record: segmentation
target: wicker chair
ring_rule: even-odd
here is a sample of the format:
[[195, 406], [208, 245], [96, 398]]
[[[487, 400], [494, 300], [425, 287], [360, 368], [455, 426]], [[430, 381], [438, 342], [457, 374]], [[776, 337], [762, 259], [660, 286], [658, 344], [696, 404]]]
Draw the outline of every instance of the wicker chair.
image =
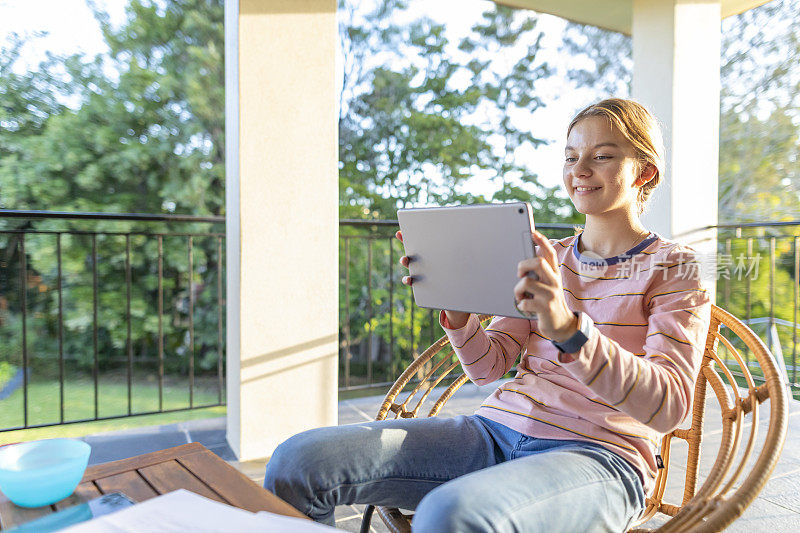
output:
[[[658, 472], [654, 490], [638, 523], [639, 526], [661, 512], [666, 520], [655, 532], [704, 532], [721, 531], [741, 515], [763, 488], [776, 465], [786, 437], [788, 400], [786, 387], [772, 356], [762, 341], [745, 325], [731, 314], [712, 305], [711, 319], [700, 371], [696, 380], [690, 428], [673, 430], [663, 437], [660, 453], [666, 466]], [[450, 373], [460, 367], [446, 337], [442, 337], [415, 360], [401, 375], [388, 392], [375, 419], [383, 420], [392, 412], [396, 418], [413, 418], [418, 416], [422, 405], [435, 387], [443, 381], [453, 379]], [[712, 468], [698, 489], [698, 471], [708, 383], [718, 400], [722, 415], [722, 436]], [[668, 475], [672, 439], [682, 439], [688, 442], [687, 464], [682, 501], [680, 505], [663, 501]], [[392, 532], [409, 532], [412, 515], [406, 515], [396, 508], [377, 507], [378, 513]], [[769, 423], [766, 436], [753, 463], [749, 461], [755, 449], [760, 404], [769, 399]], [[427, 416], [436, 416], [448, 400], [468, 379], [462, 372], [440, 395], [430, 409]], [[757, 386], [746, 361], [739, 352], [742, 347], [753, 354], [763, 375], [763, 385]], [[364, 514], [361, 531], [368, 531], [374, 508], [368, 505]], [[745, 384], [746, 389], [736, 386], [735, 375]], [[400, 401], [397, 396], [410, 389], [406, 397]], [[734, 373], [729, 368], [732, 362], [739, 367]], [[491, 316], [481, 315], [481, 322], [489, 320]], [[633, 529], [630, 533], [654, 530]], [[723, 326], [729, 331], [724, 336], [721, 330]], [[720, 358], [721, 351], [727, 360]]]

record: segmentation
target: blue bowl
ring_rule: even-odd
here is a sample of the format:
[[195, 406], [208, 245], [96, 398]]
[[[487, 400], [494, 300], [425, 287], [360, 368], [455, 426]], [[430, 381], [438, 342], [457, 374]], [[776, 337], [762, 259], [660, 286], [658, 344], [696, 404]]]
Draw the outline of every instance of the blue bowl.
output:
[[81, 480], [87, 465], [91, 449], [90, 445], [77, 439], [49, 439], [22, 443], [0, 447], [0, 490], [16, 505], [24, 507], [38, 507], [53, 504], [71, 495]]

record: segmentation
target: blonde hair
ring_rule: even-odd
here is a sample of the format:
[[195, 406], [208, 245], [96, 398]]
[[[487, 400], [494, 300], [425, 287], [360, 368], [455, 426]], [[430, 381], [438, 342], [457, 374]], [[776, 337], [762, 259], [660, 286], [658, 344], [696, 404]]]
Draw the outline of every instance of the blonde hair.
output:
[[609, 98], [587, 107], [577, 114], [568, 127], [567, 134], [568, 136], [575, 125], [585, 118], [597, 116], [606, 118], [633, 145], [637, 157], [637, 174], [641, 173], [646, 167], [648, 163], [654, 165], [656, 172], [652, 179], [640, 186], [637, 195], [637, 205], [640, 216], [652, 192], [659, 184], [664, 171], [665, 159], [665, 150], [660, 126], [654, 116], [643, 106], [635, 101], [617, 98]]

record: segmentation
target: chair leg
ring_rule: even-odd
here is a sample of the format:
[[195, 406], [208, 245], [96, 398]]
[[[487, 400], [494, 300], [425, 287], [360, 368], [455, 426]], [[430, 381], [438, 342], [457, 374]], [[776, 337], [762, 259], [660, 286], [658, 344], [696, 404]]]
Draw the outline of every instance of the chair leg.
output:
[[360, 533], [369, 533], [370, 529], [372, 515], [373, 515], [375, 508], [373, 505], [367, 505], [364, 511], [360, 531]]

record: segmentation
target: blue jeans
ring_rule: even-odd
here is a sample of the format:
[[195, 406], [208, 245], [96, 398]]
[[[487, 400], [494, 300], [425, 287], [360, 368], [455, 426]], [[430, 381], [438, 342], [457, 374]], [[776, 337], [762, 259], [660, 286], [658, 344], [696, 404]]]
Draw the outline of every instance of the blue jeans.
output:
[[644, 493], [637, 472], [622, 458], [598, 445], [583, 442], [534, 438], [477, 415], [448, 418], [439, 417], [380, 421], [315, 429], [293, 436], [278, 447], [267, 465], [264, 486], [316, 521], [333, 525], [335, 505], [371, 504], [415, 510], [412, 530], [422, 532], [624, 532], [644, 508]]

